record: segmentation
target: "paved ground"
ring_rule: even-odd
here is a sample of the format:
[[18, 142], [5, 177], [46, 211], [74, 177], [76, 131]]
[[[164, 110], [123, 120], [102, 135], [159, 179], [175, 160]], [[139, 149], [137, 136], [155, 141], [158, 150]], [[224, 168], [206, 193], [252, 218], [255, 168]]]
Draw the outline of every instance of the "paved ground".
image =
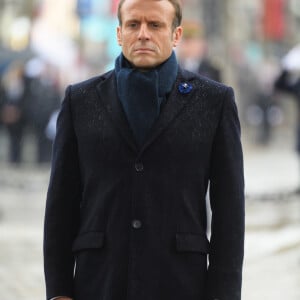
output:
[[243, 300], [300, 300], [300, 195], [294, 193], [300, 182], [300, 163], [292, 148], [279, 143], [274, 148], [246, 149], [245, 154], [245, 170], [247, 199], [246, 204], [246, 246], [244, 275]]
[[[244, 273], [243, 300], [300, 300], [300, 198], [293, 192], [297, 186], [298, 178], [298, 161], [292, 149], [278, 145], [274, 148], [258, 148], [246, 147], [245, 152], [245, 166], [247, 199], [246, 206], [247, 219], [245, 264]], [[45, 196], [49, 173], [48, 167], [35, 168], [30, 165], [26, 165], [21, 168], [12, 168], [5, 163], [0, 163], [0, 300], [37, 300], [44, 299], [44, 289], [42, 259], [42, 228]]]

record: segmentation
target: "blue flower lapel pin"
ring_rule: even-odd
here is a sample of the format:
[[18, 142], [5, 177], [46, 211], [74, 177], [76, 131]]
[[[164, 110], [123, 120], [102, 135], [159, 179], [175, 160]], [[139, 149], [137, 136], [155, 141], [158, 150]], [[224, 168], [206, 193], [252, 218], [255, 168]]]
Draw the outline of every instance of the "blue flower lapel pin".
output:
[[186, 82], [182, 82], [184, 83], [180, 83], [178, 87], [179, 92], [182, 94], [186, 94], [190, 93], [193, 88], [194, 87], [190, 84]]

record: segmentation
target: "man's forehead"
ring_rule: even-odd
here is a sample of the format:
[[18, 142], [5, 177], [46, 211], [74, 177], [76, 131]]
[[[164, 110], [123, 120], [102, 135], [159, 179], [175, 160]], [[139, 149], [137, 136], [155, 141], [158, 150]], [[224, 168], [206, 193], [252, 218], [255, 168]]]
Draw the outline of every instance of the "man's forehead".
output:
[[147, 12], [141, 14], [140, 12], [132, 10], [128, 13], [126, 13], [123, 17], [124, 20], [142, 20], [142, 19], [154, 21], [162, 21], [160, 22], [166, 21], [166, 17], [160, 13], [159, 12], [155, 12], [151, 13]]
[[[171, 13], [172, 14], [174, 13], [172, 4], [167, 0], [126, 0], [123, 5], [121, 11], [123, 20], [124, 19], [133, 19], [131, 18], [137, 19], [144, 18], [142, 17], [149, 19], [158, 19], [162, 20], [166, 18], [167, 15]], [[166, 8], [165, 3], [163, 7], [158, 4], [163, 2], [171, 4], [170, 5], [170, 10], [166, 10]], [[154, 8], [156, 9], [150, 9], [152, 8], [148, 5], [152, 3], [157, 7]]]
[[128, 9], [131, 10], [134, 6], [134, 8], [138, 8], [142, 9], [144, 7], [148, 7], [151, 5], [155, 6], [157, 8], [161, 7], [162, 8], [166, 8], [166, 6], [170, 6], [171, 9], [173, 6], [171, 2], [167, 0], [125, 0], [122, 5], [121, 10], [126, 7], [127, 11]]
[[168, 0], [125, 0], [123, 1], [123, 5], [126, 3], [134, 3], [132, 2], [137, 3], [144, 3], [159, 2], [171, 2]]

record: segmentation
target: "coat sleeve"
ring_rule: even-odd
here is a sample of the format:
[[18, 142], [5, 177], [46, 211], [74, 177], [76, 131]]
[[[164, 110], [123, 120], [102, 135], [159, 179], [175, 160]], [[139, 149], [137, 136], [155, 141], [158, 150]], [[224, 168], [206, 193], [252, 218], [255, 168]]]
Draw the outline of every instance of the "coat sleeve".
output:
[[240, 125], [232, 88], [228, 88], [224, 95], [221, 114], [213, 145], [211, 160], [210, 181], [210, 200], [212, 212], [212, 222], [210, 246], [206, 300], [241, 300], [242, 269], [244, 252], [244, 243], [245, 221], [244, 184], [243, 158], [240, 134]]
[[44, 232], [44, 265], [47, 299], [60, 295], [64, 295], [72, 298], [73, 294], [73, 282], [74, 260], [72, 252], [72, 244], [76, 233], [78, 229], [79, 217], [79, 211], [81, 196], [81, 186], [77, 142], [73, 126], [71, 110], [70, 100], [71, 87], [68, 87], [58, 118], [57, 125], [57, 132], [53, 148], [52, 164], [50, 180], [47, 196], [45, 215]]

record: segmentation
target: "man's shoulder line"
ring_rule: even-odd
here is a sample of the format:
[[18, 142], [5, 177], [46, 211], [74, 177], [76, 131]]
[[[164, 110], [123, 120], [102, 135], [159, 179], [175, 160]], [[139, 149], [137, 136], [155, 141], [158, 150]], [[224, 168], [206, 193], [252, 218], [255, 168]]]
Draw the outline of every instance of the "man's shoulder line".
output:
[[185, 69], [180, 69], [181, 76], [184, 78], [185, 78], [190, 81], [197, 80], [200, 86], [214, 87], [217, 88], [222, 88], [226, 89], [230, 87], [229, 86], [221, 82], [219, 82], [204, 76], [193, 72], [191, 72]]
[[87, 79], [83, 81], [72, 84], [71, 83], [71, 88], [74, 92], [74, 90], [79, 90], [92, 88], [96, 86], [103, 81], [112, 76], [113, 70], [111, 70], [107, 72], [100, 75], [95, 76]]

